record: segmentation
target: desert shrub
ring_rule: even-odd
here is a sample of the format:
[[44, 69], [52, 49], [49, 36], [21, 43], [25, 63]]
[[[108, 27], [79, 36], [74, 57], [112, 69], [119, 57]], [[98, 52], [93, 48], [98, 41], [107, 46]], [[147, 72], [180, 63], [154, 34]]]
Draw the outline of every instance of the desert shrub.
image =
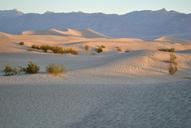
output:
[[19, 45], [24, 45], [24, 42], [19, 42]]
[[31, 48], [36, 49], [38, 49], [39, 51], [40, 47], [41, 46], [36, 45], [32, 45]]
[[24, 67], [18, 66], [20, 67], [12, 67], [8, 65], [7, 64], [4, 68], [3, 72], [5, 73], [5, 77], [6, 76], [14, 75], [26, 72], [26, 68]]
[[47, 70], [48, 73], [56, 75], [63, 73], [65, 70], [64, 66], [62, 65], [55, 64], [51, 64], [49, 65], [48, 65], [46, 70]]
[[176, 62], [176, 58], [177, 58], [174, 54], [170, 54], [169, 66], [168, 71], [169, 69], [169, 74], [172, 75], [174, 75], [178, 70], [177, 65], [179, 64]]
[[124, 52], [126, 52], [124, 53], [130, 52], [127, 48]]
[[5, 66], [3, 70], [3, 71], [5, 75], [5, 76], [9, 76], [14, 75], [21, 73], [26, 73], [31, 74], [38, 73], [39, 69], [39, 67], [35, 64], [34, 64], [31, 62], [29, 62], [27, 66], [28, 67], [20, 67], [22, 66], [18, 67], [12, 67], [8, 65]]
[[104, 52], [103, 51], [102, 47], [98, 47], [94, 50], [98, 53]]
[[84, 48], [87, 52], [89, 50], [89, 46], [87, 45], [85, 45]]
[[47, 45], [41, 45], [40, 48], [42, 50], [45, 52], [48, 52], [48, 50], [51, 50], [51, 46]]
[[107, 48], [103, 45], [99, 46], [102, 48]]
[[63, 49], [62, 47], [56, 46], [43, 45], [39, 46], [35, 45], [33, 45], [30, 47], [34, 49], [43, 50], [44, 52], [48, 52], [48, 50], [52, 51], [53, 53], [62, 54], [71, 54], [76, 55], [79, 53], [77, 51], [71, 48], [67, 48]]
[[39, 72], [40, 67], [35, 64], [31, 62], [29, 62], [27, 66], [25, 67], [27, 68], [22, 69], [26, 72], [24, 73], [30, 74], [34, 74]]
[[49, 50], [50, 50], [54, 53], [58, 53], [63, 54], [64, 52], [63, 48], [62, 47], [54, 46], [50, 47], [52, 46], [50, 46]]
[[170, 54], [170, 63], [176, 63], [176, 58], [177, 58], [174, 54]]
[[3, 71], [6, 77], [7, 76], [16, 75], [17, 73], [16, 69], [8, 65], [6, 65], [3, 70]]
[[171, 63], [170, 62], [169, 69], [169, 73], [170, 75], [174, 75], [177, 71], [178, 70], [176, 65], [175, 65]]
[[173, 48], [162, 48], [157, 50], [160, 50], [158, 51], [171, 52], [175, 52], [175, 49]]
[[69, 54], [77, 55], [79, 53], [77, 51], [71, 48], [67, 48], [63, 50], [65, 54], [71, 53]]
[[64, 48], [57, 46], [53, 46], [49, 48], [51, 49], [50, 50], [54, 53], [65, 54], [71, 54], [76, 55], [79, 53], [77, 51], [71, 48], [66, 48], [62, 49]]
[[123, 50], [119, 47], [116, 47], [116, 49], [119, 53], [120, 52]]

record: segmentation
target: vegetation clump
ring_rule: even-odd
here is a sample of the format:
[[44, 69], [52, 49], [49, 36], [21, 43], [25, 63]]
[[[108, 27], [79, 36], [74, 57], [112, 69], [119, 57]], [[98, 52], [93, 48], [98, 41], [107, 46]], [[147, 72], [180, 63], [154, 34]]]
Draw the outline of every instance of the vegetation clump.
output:
[[124, 53], [130, 52], [127, 48], [124, 52], [126, 52]]
[[5, 76], [9, 76], [14, 75], [24, 72], [25, 72], [25, 68], [23, 67], [11, 67], [10, 65], [6, 65], [3, 70]]
[[77, 51], [71, 48], [65, 48], [63, 51], [64, 54], [70, 54], [77, 55], [79, 53]]
[[19, 45], [24, 45], [24, 42], [19, 42]]
[[[30, 62], [25, 66], [27, 67], [12, 67], [8, 65], [5, 66], [3, 70], [5, 76], [9, 76], [19, 74], [21, 73], [32, 74], [38, 73], [40, 69], [40, 67], [32, 62]], [[47, 73], [54, 74], [52, 75], [57, 75], [65, 72], [65, 68], [64, 65], [55, 64], [51, 64], [47, 66], [46, 69]]]
[[47, 45], [41, 45], [40, 48], [42, 50], [45, 52], [48, 52], [48, 50], [51, 50], [51, 46]]
[[174, 75], [178, 70], [177, 65], [178, 65], [176, 61], [177, 57], [173, 54], [170, 54], [170, 59], [169, 63], [170, 61], [169, 65], [169, 69], [168, 67], [169, 73], [170, 75]]
[[71, 48], [67, 48], [63, 49], [62, 47], [56, 46], [43, 45], [39, 46], [35, 45], [32, 45], [31, 48], [44, 51], [44, 52], [48, 52], [48, 50], [52, 51], [53, 53], [60, 54], [71, 54], [76, 55], [79, 53], [77, 51]]
[[157, 50], [160, 50], [158, 51], [171, 52], [175, 52], [175, 49], [173, 48], [162, 48]]
[[103, 52], [103, 48], [102, 47], [98, 47], [94, 50], [98, 53], [99, 53]]
[[116, 49], [119, 53], [120, 52], [123, 50], [119, 47], [116, 47]]
[[11, 65], [6, 65], [3, 70], [3, 71], [5, 75], [5, 76], [9, 76], [17, 74], [16, 69], [10, 66]]
[[102, 48], [107, 48], [103, 45], [99, 46]]
[[37, 45], [32, 45], [31, 48], [39, 50], [41, 48]]
[[47, 70], [48, 73], [55, 75], [61, 74], [61, 73], [65, 72], [65, 69], [63, 65], [53, 64], [49, 64], [51, 65], [48, 65], [46, 70]]
[[34, 74], [39, 72], [40, 68], [39, 66], [31, 62], [29, 62], [27, 66], [24, 70], [27, 74]]
[[89, 46], [87, 45], [85, 45], [84, 48], [87, 52], [89, 50]]

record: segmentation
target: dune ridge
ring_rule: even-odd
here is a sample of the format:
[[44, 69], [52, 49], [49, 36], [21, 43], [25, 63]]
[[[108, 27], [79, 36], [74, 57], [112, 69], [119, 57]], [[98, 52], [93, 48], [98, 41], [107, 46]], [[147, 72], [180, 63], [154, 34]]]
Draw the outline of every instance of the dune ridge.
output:
[[63, 30], [52, 28], [53, 29], [38, 31], [26, 31], [22, 32], [22, 35], [50, 35], [65, 36], [74, 36], [78, 37], [91, 38], [109, 38], [109, 36], [104, 35], [95, 31], [91, 29], [77, 29], [69, 28], [65, 30]]

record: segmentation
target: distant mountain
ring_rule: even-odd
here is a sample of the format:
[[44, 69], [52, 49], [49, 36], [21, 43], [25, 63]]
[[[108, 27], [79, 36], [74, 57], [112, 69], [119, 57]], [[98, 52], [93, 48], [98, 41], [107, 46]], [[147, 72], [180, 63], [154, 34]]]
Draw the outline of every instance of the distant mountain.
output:
[[11, 10], [8, 10], [0, 11], [0, 18], [10, 18], [8, 17], [12, 18], [10, 17], [15, 17], [25, 14], [23, 13], [22, 12], [15, 9]]
[[76, 12], [68, 13], [61, 13], [47, 12], [43, 14], [29, 13], [25, 14], [17, 10], [0, 11], [0, 31], [4, 32], [13, 33], [20, 33], [24, 31], [33, 30], [33, 31], [46, 30], [53, 28], [60, 29], [74, 28], [79, 29], [83, 29], [90, 28], [94, 30], [109, 36], [116, 37], [131, 37], [147, 39], [151, 39], [158, 38], [164, 35], [171, 36], [176, 36], [179, 38], [184, 38], [188, 39], [191, 38], [191, 14], [187, 14], [181, 13], [174, 11], [168, 11], [164, 9], [160, 9], [162, 10], [152, 11], [148, 10], [131, 12], [123, 15], [112, 14], [94, 13], [89, 14], [89, 13]]

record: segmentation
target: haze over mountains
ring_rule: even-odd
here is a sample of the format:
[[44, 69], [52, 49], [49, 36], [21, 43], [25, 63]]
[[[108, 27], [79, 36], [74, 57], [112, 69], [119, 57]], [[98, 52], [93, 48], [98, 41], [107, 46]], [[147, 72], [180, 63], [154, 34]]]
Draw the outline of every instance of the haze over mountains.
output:
[[162, 36], [174, 36], [180, 38], [187, 39], [191, 39], [191, 14], [187, 14], [181, 13], [174, 11], [168, 11], [164, 9], [160, 9], [162, 10], [152, 11], [148, 10], [131, 12], [123, 15], [112, 14], [94, 13], [89, 14], [89, 13], [78, 12], [66, 13], [61, 13], [47, 12], [43, 14], [31, 13], [24, 13], [20, 11], [16, 10], [12, 10], [0, 11], [0, 32], [6, 32], [16, 34], [22, 33], [24, 31], [30, 31], [28, 30], [36, 31], [47, 30], [52, 28], [59, 29], [75, 28], [76, 29], [85, 29], [90, 28], [105, 35], [113, 37], [130, 37], [148, 39], [153, 39], [158, 38]]

